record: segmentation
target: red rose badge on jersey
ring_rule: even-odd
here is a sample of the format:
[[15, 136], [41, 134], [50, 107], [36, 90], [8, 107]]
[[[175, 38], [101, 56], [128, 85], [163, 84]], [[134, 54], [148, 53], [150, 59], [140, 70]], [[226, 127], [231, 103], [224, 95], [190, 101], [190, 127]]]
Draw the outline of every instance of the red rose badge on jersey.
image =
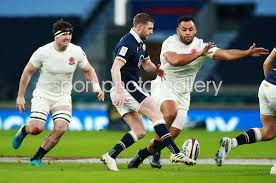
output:
[[75, 58], [74, 57], [70, 57], [69, 60], [69, 65], [74, 65], [75, 63]]
[[196, 53], [198, 51], [196, 49], [192, 49], [191, 52], [192, 53]]

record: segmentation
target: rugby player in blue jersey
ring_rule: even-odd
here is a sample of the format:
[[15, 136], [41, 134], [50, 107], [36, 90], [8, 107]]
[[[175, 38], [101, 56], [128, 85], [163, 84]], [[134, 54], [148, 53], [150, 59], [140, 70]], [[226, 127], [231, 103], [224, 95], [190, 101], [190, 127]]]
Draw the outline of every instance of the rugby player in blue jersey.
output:
[[115, 160], [118, 155], [124, 150], [140, 139], [144, 137], [145, 133], [145, 129], [142, 118], [143, 114], [153, 122], [154, 129], [156, 133], [172, 153], [171, 156], [171, 161], [178, 162], [182, 162], [188, 164], [195, 164], [195, 161], [190, 159], [180, 152], [180, 151], [174, 142], [163, 118], [162, 114], [155, 104], [154, 99], [145, 92], [138, 85], [139, 76], [138, 75], [140, 68], [142, 67], [148, 72], [155, 72], [159, 77], [164, 77], [164, 71], [157, 66], [157, 68], [151, 61], [144, 41], [153, 33], [154, 21], [152, 17], [145, 13], [138, 13], [133, 20], [133, 26], [129, 33], [123, 36], [117, 44], [115, 48], [115, 59], [111, 70], [113, 85], [110, 94], [113, 104], [125, 121], [130, 126], [131, 131], [127, 132], [110, 151], [101, 156], [101, 160], [109, 170], [118, 171], [118, 170]]

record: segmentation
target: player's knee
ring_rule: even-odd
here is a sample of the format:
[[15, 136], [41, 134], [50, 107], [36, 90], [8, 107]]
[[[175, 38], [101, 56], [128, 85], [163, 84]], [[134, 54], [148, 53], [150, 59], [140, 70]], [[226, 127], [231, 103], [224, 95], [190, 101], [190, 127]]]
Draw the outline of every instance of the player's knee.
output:
[[270, 140], [274, 139], [276, 136], [276, 130], [271, 128], [265, 128], [264, 127], [263, 132], [262, 136], [263, 134], [263, 139]]
[[29, 129], [29, 133], [32, 135], [37, 135], [39, 134], [44, 130], [36, 126], [33, 127], [30, 127]]
[[67, 111], [59, 111], [54, 113], [53, 113], [52, 117], [55, 124], [55, 127], [58, 128], [62, 128], [66, 127], [67, 129], [68, 123], [69, 125], [72, 119], [71, 112]]
[[168, 126], [172, 126], [171, 125], [175, 119], [177, 115], [177, 110], [171, 110], [173, 111], [168, 112], [170, 111], [166, 112], [163, 113], [164, 119], [165, 121]]
[[63, 136], [63, 135], [67, 130], [67, 128], [54, 128], [53, 133], [56, 134], [54, 135], [59, 137]]
[[132, 130], [138, 140], [142, 139], [145, 135], [146, 133], [145, 129], [140, 129], [138, 130]]
[[178, 136], [180, 132], [173, 131], [169, 133], [171, 133], [172, 140], [173, 139], [177, 138], [177, 136]]
[[135, 132], [135, 133], [138, 139], [141, 139], [145, 136], [146, 132], [145, 130], [141, 130], [137, 132]]
[[146, 134], [146, 131], [142, 131], [138, 133], [137, 137], [138, 139], [142, 139]]

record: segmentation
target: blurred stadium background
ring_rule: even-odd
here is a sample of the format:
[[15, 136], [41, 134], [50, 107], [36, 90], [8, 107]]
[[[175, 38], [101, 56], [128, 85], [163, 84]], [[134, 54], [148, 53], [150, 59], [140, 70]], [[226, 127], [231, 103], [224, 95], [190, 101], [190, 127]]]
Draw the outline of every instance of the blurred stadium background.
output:
[[[113, 50], [117, 41], [131, 28], [132, 18], [137, 12], [145, 12], [151, 14], [155, 20], [155, 28], [153, 36], [147, 41], [151, 57], [155, 64], [159, 63], [159, 55], [162, 42], [170, 35], [174, 33], [177, 25], [177, 18], [182, 15], [194, 16], [198, 27], [198, 37], [208, 41], [212, 41], [222, 48], [234, 48], [247, 49], [254, 42], [259, 46], [265, 47], [271, 50], [275, 45], [276, 11], [276, 2], [268, 0], [141, 0], [42, 0], [0, 0], [0, 39], [3, 43], [0, 45], [2, 65], [0, 69], [0, 129], [5, 130], [17, 128], [27, 121], [29, 111], [19, 114], [15, 107], [15, 102], [20, 76], [32, 53], [40, 46], [52, 41], [52, 25], [56, 20], [63, 18], [73, 24], [75, 28], [72, 42], [81, 46], [87, 54], [91, 63], [95, 68], [101, 81], [110, 80], [110, 70], [113, 60]], [[246, 58], [239, 62], [228, 63], [224, 62], [207, 61], [198, 75], [197, 80], [204, 81], [214, 81], [218, 83], [223, 80], [222, 87], [216, 97], [213, 87], [207, 92], [192, 92], [191, 107], [186, 128], [204, 128], [209, 131], [224, 131], [243, 130], [252, 127], [260, 127], [257, 92], [258, 86], [263, 79], [262, 64], [266, 57], [259, 58]], [[121, 130], [127, 128], [116, 111], [111, 105], [108, 92], [104, 103], [99, 103], [91, 92], [75, 92], [83, 86], [75, 84], [76, 90], [72, 92], [73, 102], [73, 120], [69, 130], [95, 130], [110, 129]], [[26, 95], [27, 103], [30, 107], [30, 101], [37, 78], [37, 73], [29, 85]], [[75, 72], [74, 82], [85, 79], [80, 72]], [[142, 72], [143, 80], [152, 80], [155, 76]], [[146, 120], [147, 130], [152, 130], [150, 122]], [[51, 128], [52, 123], [48, 122], [47, 128]]]

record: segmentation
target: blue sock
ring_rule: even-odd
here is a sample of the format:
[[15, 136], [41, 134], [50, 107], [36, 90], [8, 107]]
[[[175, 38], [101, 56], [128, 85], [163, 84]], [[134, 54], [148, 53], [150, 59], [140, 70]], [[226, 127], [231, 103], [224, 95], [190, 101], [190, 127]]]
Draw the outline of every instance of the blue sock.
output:
[[[116, 158], [120, 153], [122, 151], [132, 145], [135, 141], [133, 137], [130, 133], [131, 132], [129, 132], [125, 134], [119, 142], [118, 140], [118, 142], [109, 153], [109, 154], [112, 158], [116, 159]], [[133, 132], [132, 133], [133, 135]]]
[[38, 151], [36, 153], [31, 159], [31, 161], [34, 160], [38, 160], [43, 158], [44, 156], [48, 151], [41, 147], [39, 147]]
[[166, 145], [173, 154], [179, 153], [180, 151], [176, 145], [171, 137], [170, 133], [164, 121], [165, 120], [160, 120], [154, 123], [154, 128], [156, 133], [161, 139], [164, 145]]
[[151, 155], [151, 154], [148, 150], [146, 146], [145, 148], [138, 151], [139, 158], [140, 157], [144, 159]]
[[256, 141], [256, 135], [254, 130], [252, 129], [249, 130], [243, 133], [236, 137], [236, 138], [238, 145], [246, 144], [255, 143]]

